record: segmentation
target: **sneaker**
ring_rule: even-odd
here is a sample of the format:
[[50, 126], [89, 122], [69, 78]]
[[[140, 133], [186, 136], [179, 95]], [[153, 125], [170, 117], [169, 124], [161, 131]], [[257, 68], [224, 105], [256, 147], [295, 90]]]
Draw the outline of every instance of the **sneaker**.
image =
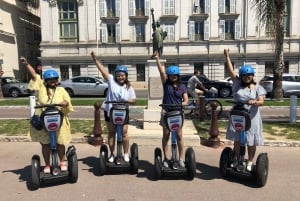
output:
[[130, 161], [129, 156], [129, 154], [127, 153], [125, 153], [123, 159], [124, 157], [124, 161], [128, 163]]
[[112, 153], [108, 160], [108, 162], [113, 163], [114, 161], [114, 155]]
[[61, 162], [60, 165], [61, 172], [62, 171], [67, 171], [67, 166], [65, 162]]
[[170, 167], [169, 166], [168, 161], [165, 159], [163, 162], [163, 166], [166, 168]]
[[185, 164], [183, 160], [179, 160], [179, 166], [182, 168], [186, 167], [185, 166]]
[[247, 164], [246, 170], [250, 172], [252, 169], [252, 163], [253, 165], [252, 161], [249, 161]]
[[236, 160], [234, 161], [232, 162], [234, 163], [231, 163], [231, 166], [230, 164], [231, 168], [236, 168], [238, 165], [238, 161]]
[[43, 170], [44, 173], [46, 174], [50, 174], [51, 169], [50, 165], [46, 165]]

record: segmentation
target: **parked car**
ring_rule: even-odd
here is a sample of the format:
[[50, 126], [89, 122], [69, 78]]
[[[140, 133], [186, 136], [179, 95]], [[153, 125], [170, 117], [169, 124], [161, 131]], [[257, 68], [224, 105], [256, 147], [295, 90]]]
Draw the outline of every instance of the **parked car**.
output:
[[[228, 82], [218, 81], [214, 81], [209, 79], [205, 76], [201, 75], [199, 78], [199, 79], [204, 85], [207, 89], [210, 89], [212, 87], [216, 88], [218, 91], [218, 96], [222, 98], [227, 98], [231, 96], [231, 89], [232, 83]], [[187, 83], [189, 79], [192, 75], [188, 74], [190, 75], [181, 75], [181, 82], [187, 85]]]
[[231, 77], [227, 77], [221, 80], [219, 80], [217, 81], [223, 82], [227, 82], [231, 84], [234, 82], [232, 81]]
[[[295, 95], [300, 96], [300, 75], [294, 74], [283, 74], [282, 86], [283, 94], [284, 97], [288, 97], [292, 95]], [[266, 75], [260, 80], [259, 84], [266, 90], [267, 94], [267, 96], [270, 96], [272, 92], [273, 88], [273, 75]]]
[[11, 77], [1, 77], [1, 84], [3, 96], [10, 97], [12, 97], [27, 96], [31, 94], [31, 92], [32, 91], [28, 90], [28, 83], [23, 83], [16, 79], [17, 78]]
[[106, 96], [107, 94], [108, 88], [108, 84], [103, 80], [96, 77], [90, 76], [76, 76], [64, 81], [60, 81], [60, 86], [64, 87], [66, 89], [70, 96], [85, 95]]

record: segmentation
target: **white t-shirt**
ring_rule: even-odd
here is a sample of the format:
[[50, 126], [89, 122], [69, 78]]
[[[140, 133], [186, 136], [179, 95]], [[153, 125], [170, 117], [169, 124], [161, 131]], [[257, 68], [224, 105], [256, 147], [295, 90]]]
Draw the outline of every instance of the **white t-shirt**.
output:
[[128, 99], [136, 99], [136, 96], [135, 91], [132, 87], [126, 88], [126, 85], [121, 86], [115, 81], [114, 76], [110, 74], [109, 76], [108, 83], [108, 92], [105, 100], [102, 105], [102, 109], [104, 109], [108, 114], [109, 117], [110, 109], [112, 108], [112, 104], [105, 104], [105, 101], [128, 101]]

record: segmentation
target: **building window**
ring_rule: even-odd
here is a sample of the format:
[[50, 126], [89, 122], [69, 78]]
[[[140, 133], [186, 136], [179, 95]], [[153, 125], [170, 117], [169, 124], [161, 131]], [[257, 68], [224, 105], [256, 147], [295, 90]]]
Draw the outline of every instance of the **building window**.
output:
[[136, 12], [135, 10], [136, 16], [144, 16], [145, 14], [144, 10], [145, 8], [144, 0], [135, 0]]
[[164, 39], [167, 41], [175, 41], [175, 25], [172, 23], [168, 24], [164, 24], [164, 31], [168, 32], [167, 33], [167, 37]]
[[150, 8], [149, 9], [150, 4], [150, 0], [128, 0], [129, 6], [129, 16], [149, 16]]
[[[268, 74], [273, 74], [274, 66], [274, 62], [272, 61], [266, 61], [265, 64], [265, 72], [266, 76]], [[284, 69], [283, 73], [289, 73], [289, 63], [290, 62], [286, 61], [284, 63]]]
[[108, 68], [109, 74], [110, 74], [114, 75], [114, 71], [117, 65], [115, 64], [108, 64]]
[[164, 3], [163, 5], [164, 11], [164, 15], [175, 15], [175, 0], [164, 0], [163, 3]]
[[220, 31], [220, 39], [223, 40], [234, 40], [240, 39], [240, 20], [220, 20], [219, 24], [220, 26], [219, 33]]
[[72, 77], [79, 76], [80, 76], [80, 65], [72, 65], [71, 70], [72, 68]]
[[200, 14], [205, 13], [205, 0], [195, 0], [194, 3], [194, 14]]
[[219, 13], [236, 13], [236, 5], [235, 7], [236, 2], [235, 1], [237, 0], [219, 0]]
[[195, 22], [195, 41], [204, 40], [204, 22], [202, 21], [197, 21], [199, 22]]
[[101, 24], [100, 32], [101, 40], [104, 43], [113, 43], [120, 42], [120, 28], [119, 24]]
[[75, 0], [61, 0], [63, 1], [58, 1], [59, 17], [60, 37], [60, 41], [63, 42], [78, 42], [78, 18], [77, 1]]
[[136, 64], [137, 79], [135, 80], [140, 81], [145, 81], [145, 64]]
[[69, 69], [68, 65], [60, 65], [60, 76], [62, 81], [65, 80], [69, 79]]
[[208, 40], [209, 38], [209, 21], [207, 20], [203, 21], [189, 21], [189, 40], [192, 41]]
[[107, 10], [107, 17], [115, 17], [116, 15], [116, 7], [115, 0], [106, 0]]
[[145, 24], [138, 24], [140, 23], [136, 24], [136, 42], [145, 42]]

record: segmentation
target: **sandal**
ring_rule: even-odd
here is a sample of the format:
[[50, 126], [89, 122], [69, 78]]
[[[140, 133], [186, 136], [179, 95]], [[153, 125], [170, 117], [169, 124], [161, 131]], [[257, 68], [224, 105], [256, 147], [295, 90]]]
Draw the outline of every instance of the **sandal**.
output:
[[51, 169], [50, 165], [46, 165], [43, 170], [44, 173], [46, 174], [50, 174], [51, 170]]
[[67, 169], [67, 166], [65, 162], [61, 162], [60, 165], [61, 172], [62, 171], [67, 171], [68, 167]]

